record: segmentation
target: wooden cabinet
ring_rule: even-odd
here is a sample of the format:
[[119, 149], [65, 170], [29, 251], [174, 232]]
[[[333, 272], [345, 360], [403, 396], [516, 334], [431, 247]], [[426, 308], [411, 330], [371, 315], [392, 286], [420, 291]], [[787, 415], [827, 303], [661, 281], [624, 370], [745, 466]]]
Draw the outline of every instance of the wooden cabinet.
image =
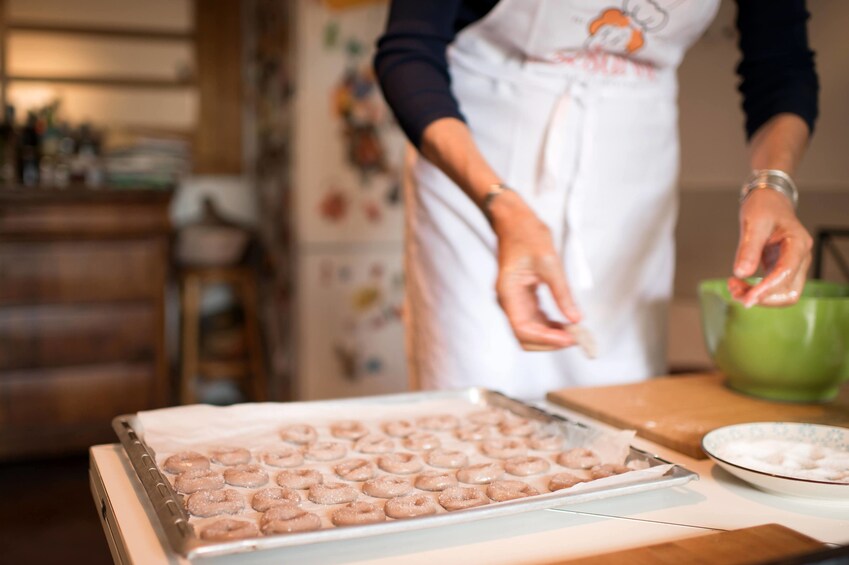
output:
[[0, 190], [0, 458], [73, 451], [114, 438], [109, 424], [113, 416], [166, 405], [169, 387], [164, 344], [164, 298], [169, 257], [168, 192], [154, 191], [66, 190]]

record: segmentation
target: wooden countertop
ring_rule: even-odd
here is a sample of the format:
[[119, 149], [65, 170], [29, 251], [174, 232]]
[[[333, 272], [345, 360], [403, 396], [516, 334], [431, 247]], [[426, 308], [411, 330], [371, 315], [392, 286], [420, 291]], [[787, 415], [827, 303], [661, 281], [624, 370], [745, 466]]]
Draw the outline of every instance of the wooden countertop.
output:
[[831, 402], [815, 404], [799, 404], [771, 401], [751, 397], [732, 390], [724, 385], [724, 377], [720, 374], [693, 374], [671, 377], [662, 377], [639, 383], [601, 387], [565, 389], [549, 393], [547, 397], [549, 401], [589, 416], [616, 427], [636, 430], [640, 436], [695, 458], [702, 459], [706, 457], [701, 448], [701, 441], [705, 434], [720, 427], [733, 424], [761, 421], [804, 422], [849, 427], [849, 382], [841, 390], [840, 396]]

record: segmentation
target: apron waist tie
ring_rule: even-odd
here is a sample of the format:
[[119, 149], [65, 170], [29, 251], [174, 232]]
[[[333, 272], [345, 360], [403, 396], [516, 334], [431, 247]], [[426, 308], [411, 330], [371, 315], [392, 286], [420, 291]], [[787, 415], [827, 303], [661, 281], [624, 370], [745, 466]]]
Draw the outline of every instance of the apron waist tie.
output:
[[582, 172], [580, 165], [586, 152], [591, 150], [589, 115], [592, 111], [593, 104], [588, 103], [592, 93], [585, 83], [576, 81], [569, 84], [556, 100], [548, 124], [540, 155], [536, 191], [538, 196], [551, 191], [566, 189], [564, 222], [565, 254], [571, 286], [582, 289], [593, 288], [594, 282], [583, 240], [581, 211], [584, 198], [581, 188], [586, 183], [578, 182]]

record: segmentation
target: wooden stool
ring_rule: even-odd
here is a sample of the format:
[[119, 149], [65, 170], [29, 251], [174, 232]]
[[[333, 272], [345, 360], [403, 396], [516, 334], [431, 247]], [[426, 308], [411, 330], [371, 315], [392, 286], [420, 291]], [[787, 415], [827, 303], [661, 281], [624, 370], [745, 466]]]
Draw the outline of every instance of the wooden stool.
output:
[[[195, 267], [182, 269], [180, 277], [182, 300], [182, 348], [180, 398], [182, 405], [197, 402], [193, 382], [194, 378], [242, 380], [244, 391], [256, 401], [267, 400], [267, 382], [263, 357], [263, 350], [257, 314], [257, 296], [255, 272], [243, 267]], [[200, 350], [200, 314], [202, 295], [205, 287], [212, 285], [227, 285], [232, 289], [244, 315], [242, 329], [247, 347], [245, 358], [232, 360], [204, 359]]]

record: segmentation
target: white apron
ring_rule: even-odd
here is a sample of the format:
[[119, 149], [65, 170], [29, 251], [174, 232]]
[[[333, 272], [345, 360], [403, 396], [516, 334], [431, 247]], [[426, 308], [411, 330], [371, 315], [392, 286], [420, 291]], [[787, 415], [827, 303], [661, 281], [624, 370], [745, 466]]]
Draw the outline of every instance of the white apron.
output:
[[[406, 195], [407, 344], [412, 388], [426, 389], [483, 386], [522, 398], [541, 397], [546, 391], [568, 386], [607, 385], [639, 380], [665, 372], [666, 314], [672, 289], [678, 158], [676, 69], [686, 48], [701, 34], [717, 11], [718, 0], [622, 0], [619, 9], [597, 0], [501, 0], [487, 16], [460, 33], [449, 51], [452, 88], [479, 148], [498, 174], [516, 190], [550, 228], [563, 260], [572, 293], [598, 345], [599, 357], [590, 361], [576, 348], [552, 352], [523, 352], [496, 300], [496, 238], [481, 212], [445, 175], [420, 155], [410, 151]], [[544, 309], [550, 317], [563, 320], [546, 291], [542, 295]]]

